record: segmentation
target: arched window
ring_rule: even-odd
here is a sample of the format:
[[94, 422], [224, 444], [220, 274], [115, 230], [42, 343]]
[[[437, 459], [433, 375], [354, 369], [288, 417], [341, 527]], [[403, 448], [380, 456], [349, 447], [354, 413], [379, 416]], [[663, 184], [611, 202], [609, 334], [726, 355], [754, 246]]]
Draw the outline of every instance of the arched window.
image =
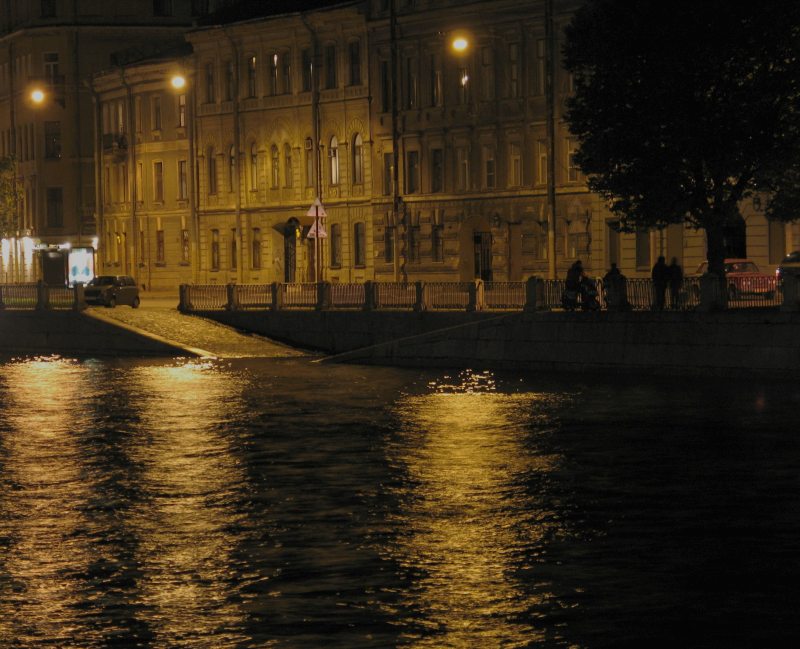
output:
[[279, 151], [277, 145], [273, 144], [271, 147], [271, 188], [279, 188]]
[[330, 185], [339, 185], [339, 164], [338, 141], [336, 137], [332, 136], [330, 140], [329, 150], [330, 170]]
[[336, 223], [331, 225], [330, 230], [330, 266], [337, 268], [342, 266], [342, 248], [341, 225]]
[[363, 184], [363, 141], [359, 132], [354, 136], [353, 143], [353, 158], [352, 162], [353, 168], [353, 184]]
[[213, 195], [217, 194], [217, 177], [216, 156], [214, 147], [208, 147], [206, 154], [207, 176], [208, 195]]
[[257, 144], [253, 142], [250, 147], [250, 188], [252, 191], [256, 191], [258, 187], [258, 155]]
[[284, 171], [285, 179], [284, 186], [288, 188], [292, 186], [293, 181], [292, 150], [290, 144], [286, 143], [284, 145]]
[[230, 145], [228, 153], [228, 192], [234, 192], [235, 168], [235, 150], [233, 145]]

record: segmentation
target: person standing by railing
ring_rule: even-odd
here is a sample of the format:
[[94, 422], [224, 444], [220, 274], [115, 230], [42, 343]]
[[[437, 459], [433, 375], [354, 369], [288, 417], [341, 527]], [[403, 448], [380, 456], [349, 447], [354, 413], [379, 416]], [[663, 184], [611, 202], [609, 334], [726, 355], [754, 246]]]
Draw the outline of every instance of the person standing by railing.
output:
[[658, 259], [652, 270], [652, 277], [654, 293], [654, 309], [659, 311], [664, 310], [666, 290], [670, 280], [670, 272], [668, 267], [665, 262], [665, 258], [662, 254]]

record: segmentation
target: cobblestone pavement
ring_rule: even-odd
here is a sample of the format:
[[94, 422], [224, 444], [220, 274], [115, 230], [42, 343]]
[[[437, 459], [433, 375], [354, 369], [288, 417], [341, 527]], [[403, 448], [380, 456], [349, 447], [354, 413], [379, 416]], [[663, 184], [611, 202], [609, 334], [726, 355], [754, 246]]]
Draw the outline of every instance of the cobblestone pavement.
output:
[[118, 306], [111, 309], [103, 307], [89, 307], [93, 312], [184, 345], [201, 349], [215, 356], [225, 358], [258, 357], [293, 357], [310, 356], [310, 354], [256, 335], [241, 333], [234, 329], [200, 317], [181, 314], [177, 309], [178, 297], [144, 293], [141, 297], [141, 306], [136, 310], [126, 306]]

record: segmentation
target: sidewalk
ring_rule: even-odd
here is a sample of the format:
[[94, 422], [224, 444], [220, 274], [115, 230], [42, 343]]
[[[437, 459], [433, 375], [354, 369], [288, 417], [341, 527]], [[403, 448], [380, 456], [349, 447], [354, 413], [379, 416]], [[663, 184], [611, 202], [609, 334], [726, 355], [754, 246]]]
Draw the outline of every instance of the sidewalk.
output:
[[206, 351], [209, 355], [224, 358], [268, 357], [273, 358], [304, 357], [310, 354], [259, 336], [241, 333], [229, 327], [195, 316], [183, 315], [177, 310], [178, 296], [172, 292], [147, 292], [140, 293], [141, 305], [137, 310], [126, 306], [118, 306], [114, 308], [90, 307], [101, 315], [141, 330], [158, 335], [170, 341]]

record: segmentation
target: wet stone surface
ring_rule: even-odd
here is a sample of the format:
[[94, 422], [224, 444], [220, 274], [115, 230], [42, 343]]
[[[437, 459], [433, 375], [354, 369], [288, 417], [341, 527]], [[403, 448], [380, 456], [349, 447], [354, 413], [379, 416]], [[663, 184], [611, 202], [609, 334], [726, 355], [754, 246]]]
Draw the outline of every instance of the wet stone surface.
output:
[[140, 308], [136, 309], [125, 306], [120, 306], [113, 308], [89, 307], [96, 314], [116, 320], [136, 328], [162, 337], [168, 340], [209, 352], [213, 355], [224, 358], [267, 357], [284, 358], [309, 356], [310, 354], [259, 336], [240, 332], [234, 329], [200, 317], [181, 314], [176, 307], [177, 299], [160, 296], [150, 297], [144, 294]]

